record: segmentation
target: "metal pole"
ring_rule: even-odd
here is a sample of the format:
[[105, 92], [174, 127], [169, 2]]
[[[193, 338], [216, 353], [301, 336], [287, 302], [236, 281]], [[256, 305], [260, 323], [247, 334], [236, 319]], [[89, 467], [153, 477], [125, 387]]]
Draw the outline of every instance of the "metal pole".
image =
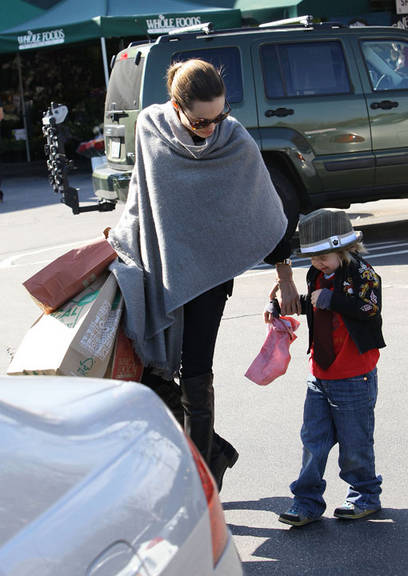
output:
[[101, 37], [101, 46], [103, 62], [105, 80], [106, 88], [107, 90], [109, 78], [108, 64], [107, 59], [106, 45], [106, 42], [104, 37]]
[[20, 53], [17, 53], [17, 65], [18, 71], [19, 85], [21, 101], [22, 109], [23, 123], [25, 134], [25, 142], [27, 162], [31, 162], [30, 149], [29, 145], [28, 132], [28, 128], [27, 115], [24, 97], [24, 92], [22, 76], [22, 67]]

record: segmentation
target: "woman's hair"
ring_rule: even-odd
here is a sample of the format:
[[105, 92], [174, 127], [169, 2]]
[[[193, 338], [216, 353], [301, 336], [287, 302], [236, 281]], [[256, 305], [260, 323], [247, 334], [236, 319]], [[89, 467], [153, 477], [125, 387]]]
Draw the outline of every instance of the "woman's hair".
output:
[[353, 254], [357, 253], [362, 254], [367, 253], [367, 250], [361, 241], [354, 244], [346, 250], [340, 250], [336, 252], [341, 260], [342, 264], [344, 263], [348, 264], [352, 261], [354, 261]]
[[190, 109], [195, 101], [200, 101], [209, 102], [216, 98], [225, 94], [225, 85], [220, 73], [212, 64], [200, 59], [191, 59], [184, 62], [177, 62], [171, 65], [167, 71], [167, 88], [170, 98], [172, 99], [183, 108]]

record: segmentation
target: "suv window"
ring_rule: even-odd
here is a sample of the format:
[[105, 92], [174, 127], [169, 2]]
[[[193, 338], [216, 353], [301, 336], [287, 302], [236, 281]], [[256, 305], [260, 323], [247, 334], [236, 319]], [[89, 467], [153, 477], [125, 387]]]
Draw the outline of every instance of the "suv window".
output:
[[292, 44], [266, 45], [261, 46], [261, 56], [266, 94], [267, 98], [274, 98], [286, 96], [308, 96], [350, 93], [350, 84], [342, 47], [340, 42], [329, 41], [327, 42], [308, 42]]
[[183, 61], [193, 58], [200, 58], [213, 64], [217, 69], [221, 69], [223, 78], [226, 88], [226, 94], [227, 100], [231, 103], [237, 103], [241, 102], [243, 98], [242, 77], [240, 54], [239, 49], [235, 47], [194, 50], [176, 53], [172, 58], [172, 62]]
[[105, 104], [105, 111], [112, 110], [113, 103], [116, 110], [134, 110], [139, 108], [141, 83], [145, 60], [144, 57], [141, 57], [139, 52], [136, 58], [128, 58], [123, 56], [115, 62], [108, 87]]
[[383, 40], [381, 41], [370, 41], [362, 42], [362, 51], [365, 60], [373, 91], [383, 91], [408, 88], [408, 42], [394, 42], [390, 40]]

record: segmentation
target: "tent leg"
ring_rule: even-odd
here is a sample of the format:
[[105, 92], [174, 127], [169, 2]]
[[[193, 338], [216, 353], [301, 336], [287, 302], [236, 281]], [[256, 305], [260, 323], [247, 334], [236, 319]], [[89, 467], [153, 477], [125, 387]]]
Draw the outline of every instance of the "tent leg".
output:
[[22, 76], [22, 67], [20, 53], [17, 53], [17, 63], [19, 83], [22, 111], [23, 121], [23, 125], [25, 133], [25, 142], [27, 162], [31, 162], [30, 150], [29, 143], [27, 115], [24, 97], [24, 92]]
[[107, 61], [106, 42], [104, 37], [100, 37], [101, 42], [101, 46], [103, 62], [105, 80], [106, 90], [108, 86], [109, 76], [108, 65]]

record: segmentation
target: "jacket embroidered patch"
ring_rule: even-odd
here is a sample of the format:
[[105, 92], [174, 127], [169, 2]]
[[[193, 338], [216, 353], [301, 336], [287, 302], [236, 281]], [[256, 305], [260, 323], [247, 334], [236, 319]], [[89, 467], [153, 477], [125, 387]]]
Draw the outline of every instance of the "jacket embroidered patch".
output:
[[362, 262], [358, 270], [362, 281], [359, 292], [359, 298], [365, 303], [359, 308], [364, 312], [369, 312], [369, 316], [373, 316], [379, 312], [378, 299], [375, 291], [379, 286], [379, 282], [378, 277], [372, 268], [367, 264]]
[[350, 277], [343, 281], [343, 291], [347, 294], [351, 295], [354, 294], [353, 286], [351, 277]]

